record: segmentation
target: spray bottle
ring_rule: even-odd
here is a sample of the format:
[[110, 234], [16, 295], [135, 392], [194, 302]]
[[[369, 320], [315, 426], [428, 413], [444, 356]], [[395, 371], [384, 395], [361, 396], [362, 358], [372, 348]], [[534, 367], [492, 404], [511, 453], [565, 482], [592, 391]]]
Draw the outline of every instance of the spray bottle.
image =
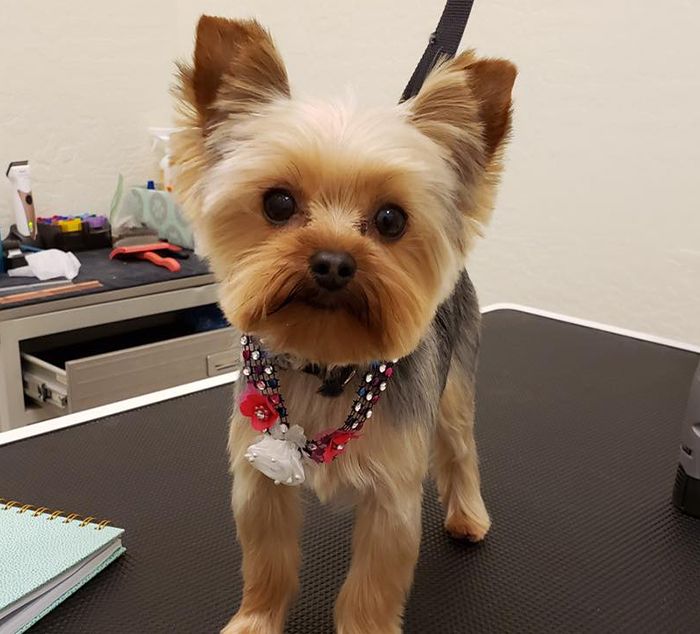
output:
[[170, 192], [173, 191], [175, 174], [175, 169], [172, 163], [171, 156], [171, 147], [170, 143], [171, 135], [175, 130], [174, 128], [166, 128], [150, 127], [149, 132], [153, 138], [153, 149], [159, 148], [163, 155], [159, 163], [162, 174], [162, 185], [163, 189]]

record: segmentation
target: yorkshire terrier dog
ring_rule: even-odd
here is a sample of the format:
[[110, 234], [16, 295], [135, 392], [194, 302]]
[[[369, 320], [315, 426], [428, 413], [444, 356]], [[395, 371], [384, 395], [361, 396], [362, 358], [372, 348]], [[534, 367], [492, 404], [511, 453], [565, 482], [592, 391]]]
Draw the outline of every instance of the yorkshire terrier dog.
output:
[[[313, 489], [320, 500], [351, 499], [356, 515], [351, 566], [335, 606], [336, 631], [342, 634], [396, 634], [402, 631], [402, 616], [419, 551], [423, 484], [430, 468], [446, 512], [445, 527], [451, 536], [479, 542], [491, 525], [482, 497], [474, 435], [474, 400], [480, 317], [476, 296], [465, 268], [467, 253], [491, 212], [511, 122], [511, 93], [517, 71], [509, 61], [477, 58], [470, 50], [433, 68], [417, 96], [391, 107], [362, 110], [351, 104], [293, 99], [285, 68], [268, 33], [255, 21], [237, 21], [203, 16], [198, 24], [194, 63], [180, 68], [179, 89], [181, 123], [173, 156], [178, 170], [178, 193], [219, 283], [221, 308], [242, 337], [246, 381], [239, 381], [237, 399], [251, 386], [261, 393], [232, 416], [229, 444], [233, 482], [232, 502], [243, 559], [244, 598], [224, 633], [280, 634], [298, 586], [301, 498], [299, 482]], [[306, 440], [299, 441], [295, 467], [277, 478], [254, 464], [258, 439], [289, 447], [287, 420], [302, 425]], [[361, 389], [347, 385], [356, 376]]]

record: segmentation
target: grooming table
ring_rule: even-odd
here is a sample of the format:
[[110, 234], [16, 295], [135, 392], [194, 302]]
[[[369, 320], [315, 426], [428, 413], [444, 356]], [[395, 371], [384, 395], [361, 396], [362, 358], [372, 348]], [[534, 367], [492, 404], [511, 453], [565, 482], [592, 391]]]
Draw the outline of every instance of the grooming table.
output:
[[[700, 622], [700, 521], [680, 514], [671, 504], [680, 426], [690, 381], [698, 359], [694, 353], [511, 310], [485, 314], [478, 388], [478, 433], [485, 497], [495, 525], [482, 546], [451, 541], [441, 528], [442, 514], [432, 484], [427, 485], [420, 559], [405, 618], [405, 633], [446, 634], [485, 632], [563, 632], [697, 633]], [[126, 530], [127, 553], [41, 621], [32, 632], [171, 633], [217, 632], [230, 617], [241, 599], [240, 552], [235, 542], [229, 502], [226, 445], [231, 386], [224, 386], [0, 447], [0, 495], [35, 504], [108, 518]], [[301, 597], [291, 611], [286, 631], [291, 634], [332, 633], [332, 605], [348, 565], [351, 515], [322, 507], [309, 497], [305, 523]]]

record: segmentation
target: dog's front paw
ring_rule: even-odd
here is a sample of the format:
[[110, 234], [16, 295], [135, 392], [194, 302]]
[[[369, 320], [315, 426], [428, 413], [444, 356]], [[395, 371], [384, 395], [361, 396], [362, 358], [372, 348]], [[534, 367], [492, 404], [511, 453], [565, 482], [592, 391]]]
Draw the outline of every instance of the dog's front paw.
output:
[[472, 514], [460, 512], [449, 514], [445, 522], [445, 528], [452, 538], [459, 539], [465, 539], [472, 542], [481, 542], [486, 536], [491, 526], [491, 522], [485, 507], [482, 512]]
[[238, 612], [232, 619], [221, 631], [221, 634], [283, 634], [282, 628], [271, 621], [268, 614], [242, 613]]

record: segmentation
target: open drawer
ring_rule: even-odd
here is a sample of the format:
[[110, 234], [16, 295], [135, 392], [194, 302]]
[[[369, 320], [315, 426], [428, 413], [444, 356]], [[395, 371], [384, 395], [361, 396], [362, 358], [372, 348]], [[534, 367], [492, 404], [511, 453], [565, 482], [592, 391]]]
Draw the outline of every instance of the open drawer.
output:
[[238, 364], [237, 353], [233, 350], [234, 331], [228, 328], [185, 334], [188, 329], [173, 323], [138, 323], [133, 328], [122, 328], [122, 332], [89, 333], [87, 341], [83, 333], [66, 333], [58, 346], [53, 338], [51, 348], [44, 348], [41, 341], [30, 342], [22, 351], [22, 368], [25, 395], [36, 405], [63, 413], [70, 413], [236, 370]]

